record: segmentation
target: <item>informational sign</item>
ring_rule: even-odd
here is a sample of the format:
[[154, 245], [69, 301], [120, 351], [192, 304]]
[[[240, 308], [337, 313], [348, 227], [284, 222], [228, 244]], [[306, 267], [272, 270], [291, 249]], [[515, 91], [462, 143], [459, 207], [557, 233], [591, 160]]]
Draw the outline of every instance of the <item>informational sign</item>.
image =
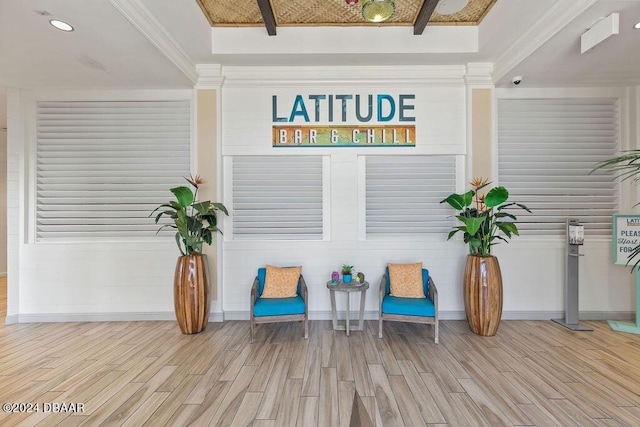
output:
[[273, 126], [273, 133], [272, 137], [273, 147], [396, 147], [400, 146], [415, 147], [415, 125], [397, 125], [343, 126], [339, 125], [331, 126], [293, 126]]
[[613, 253], [613, 263], [617, 265], [625, 265], [629, 264], [633, 265], [634, 262], [629, 263], [629, 257], [635, 247], [640, 244], [640, 215], [613, 215], [613, 237], [612, 241]]
[[569, 225], [569, 245], [584, 245], [584, 226], [580, 225]]
[[274, 148], [289, 147], [415, 147], [415, 102], [416, 98], [415, 94], [399, 94], [393, 95], [385, 93], [372, 94], [342, 93], [327, 93], [301, 94], [290, 95], [272, 95], [272, 144]]

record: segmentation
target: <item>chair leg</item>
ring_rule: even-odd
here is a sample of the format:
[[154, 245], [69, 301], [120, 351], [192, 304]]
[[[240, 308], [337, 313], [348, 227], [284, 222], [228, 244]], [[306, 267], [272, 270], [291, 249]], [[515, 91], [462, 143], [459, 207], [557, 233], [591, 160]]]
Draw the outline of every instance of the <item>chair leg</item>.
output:
[[253, 320], [253, 318], [250, 322], [250, 343], [253, 343], [254, 341], [255, 324]]
[[437, 344], [439, 343], [439, 323], [437, 320], [434, 325], [435, 327], [434, 331], [435, 337], [434, 341], [436, 345]]
[[308, 319], [305, 317], [304, 321], [303, 319], [304, 334], [304, 338], [307, 339], [308, 339]]
[[382, 339], [383, 337], [383, 321], [382, 316], [380, 316], [379, 321], [379, 338]]

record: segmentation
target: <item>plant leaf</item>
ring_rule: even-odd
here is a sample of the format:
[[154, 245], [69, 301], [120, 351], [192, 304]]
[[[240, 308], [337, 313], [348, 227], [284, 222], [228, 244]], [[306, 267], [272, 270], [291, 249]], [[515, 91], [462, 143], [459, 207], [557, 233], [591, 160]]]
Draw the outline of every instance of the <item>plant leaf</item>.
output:
[[217, 209], [223, 212], [228, 216], [228, 211], [226, 207], [221, 203], [213, 202], [211, 202], [211, 205], [215, 207]]
[[477, 238], [473, 238], [468, 241], [469, 245], [473, 248], [477, 248], [481, 246], [481, 240]]
[[452, 207], [457, 210], [461, 210], [470, 205], [471, 205], [475, 191], [471, 190], [464, 194], [452, 194], [445, 199], [439, 203], [448, 203]]
[[519, 235], [519, 232], [515, 223], [509, 222], [496, 222], [496, 226], [509, 237], [511, 237], [511, 234]]
[[494, 215], [495, 218], [509, 218], [515, 220], [513, 221], [517, 220], [517, 217], [515, 215], [505, 212], [499, 212]]
[[503, 203], [508, 199], [509, 193], [505, 187], [499, 186], [500, 187], [495, 187], [490, 190], [486, 195], [484, 201], [485, 205], [489, 208], [492, 208], [499, 205]]
[[465, 232], [472, 236], [474, 236], [478, 231], [480, 227], [484, 222], [486, 218], [485, 216], [479, 217], [471, 217], [458, 216], [457, 218], [464, 223], [466, 228]]
[[451, 231], [450, 231], [448, 235], [447, 240], [449, 240], [459, 231], [460, 231], [459, 229], [455, 229]]
[[181, 254], [181, 255], [185, 255], [185, 253], [182, 248], [181, 241], [180, 237], [181, 237], [179, 232], [176, 232], [175, 237], [176, 242]]
[[207, 213], [210, 209], [211, 202], [209, 201], [202, 201], [204, 202], [194, 203], [193, 205], [194, 209], [198, 212], [203, 215]]
[[212, 241], [212, 234], [210, 230], [208, 229], [204, 229], [202, 235], [203, 241], [210, 245], [211, 245]]
[[181, 186], [180, 187], [172, 188], [171, 191], [176, 197], [178, 201], [179, 207], [184, 208], [188, 207], [193, 203], [194, 199], [194, 195], [191, 189], [187, 187]]

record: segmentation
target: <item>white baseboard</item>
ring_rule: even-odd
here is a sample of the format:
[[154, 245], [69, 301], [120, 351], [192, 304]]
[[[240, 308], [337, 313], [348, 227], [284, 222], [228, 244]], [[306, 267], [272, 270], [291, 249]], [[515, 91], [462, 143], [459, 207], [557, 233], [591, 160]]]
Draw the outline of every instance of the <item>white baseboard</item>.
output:
[[[24, 314], [7, 316], [5, 320], [6, 325], [21, 323], [83, 322], [130, 321], [176, 321], [175, 314], [171, 312], [129, 312], [127, 313], [60, 313], [38, 314]], [[547, 320], [564, 318], [564, 311], [517, 311], [515, 312], [503, 312], [502, 320]], [[579, 320], [634, 320], [636, 313], [624, 311], [604, 312], [586, 311], [579, 314]], [[237, 320], [249, 320], [249, 311], [227, 311], [210, 313], [209, 322], [219, 322]], [[440, 311], [440, 320], [465, 320], [465, 311]], [[332, 315], [330, 310], [309, 311], [309, 320], [332, 320]], [[378, 320], [378, 310], [375, 311], [366, 311], [364, 315], [365, 320]], [[339, 320], [346, 320], [346, 311], [338, 311], [337, 316]], [[357, 318], [357, 312], [352, 311], [350, 315], [352, 319]]]
[[[174, 312], [127, 312], [125, 313], [59, 313], [53, 314], [25, 314], [10, 316], [7, 317], [6, 324], [23, 323], [40, 323], [63, 322], [96, 322], [119, 321], [175, 321], [176, 317]], [[223, 322], [224, 318], [223, 313], [210, 313], [209, 318], [209, 322]], [[11, 317], [11, 323], [9, 323], [9, 317]]]
[[219, 323], [224, 321], [224, 313], [220, 312], [211, 312], [209, 316], [209, 323], [215, 322], [213, 323]]
[[19, 320], [17, 315], [10, 315], [12, 316], [7, 316], [5, 319], [5, 325], [11, 325], [19, 323], [18, 320]]

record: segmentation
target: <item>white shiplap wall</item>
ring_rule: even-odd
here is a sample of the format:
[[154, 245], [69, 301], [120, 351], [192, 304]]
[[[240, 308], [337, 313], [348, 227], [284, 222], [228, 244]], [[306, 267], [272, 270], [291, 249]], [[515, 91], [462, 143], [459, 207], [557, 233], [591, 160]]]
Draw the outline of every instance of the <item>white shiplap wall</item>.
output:
[[[459, 314], [462, 306], [461, 276], [464, 263], [464, 249], [460, 243], [445, 241], [448, 231], [416, 239], [404, 238], [368, 241], [360, 239], [364, 216], [359, 213], [364, 174], [359, 157], [365, 155], [457, 155], [461, 160], [466, 151], [466, 91], [463, 79], [464, 67], [397, 67], [393, 69], [320, 68], [316, 71], [305, 69], [268, 69], [254, 70], [242, 68], [225, 69], [226, 78], [222, 96], [222, 153], [224, 161], [225, 203], [229, 206], [232, 199], [230, 180], [232, 156], [253, 155], [319, 155], [328, 159], [327, 182], [329, 199], [325, 201], [325, 213], [330, 231], [323, 241], [310, 242], [282, 241], [277, 242], [233, 240], [232, 232], [225, 232], [223, 259], [223, 308], [226, 318], [248, 318], [250, 288], [258, 267], [268, 264], [279, 265], [301, 265], [309, 290], [309, 309], [311, 318], [329, 318], [330, 304], [326, 283], [331, 273], [344, 263], [355, 264], [356, 270], [364, 272], [371, 285], [366, 304], [369, 318], [376, 315], [378, 307], [378, 287], [386, 263], [423, 262], [430, 270], [439, 288], [442, 310]], [[415, 94], [416, 148], [272, 148], [271, 136], [272, 116], [272, 94], [290, 103], [298, 93], [306, 98], [310, 94], [392, 94]], [[338, 310], [344, 309], [345, 297], [338, 295]], [[232, 212], [224, 228], [231, 231]], [[355, 117], [348, 117], [348, 124], [357, 124]], [[358, 298], [352, 298], [353, 309], [359, 304]], [[281, 110], [278, 116], [288, 115], [289, 111]], [[284, 110], [292, 104], [282, 103]]]
[[[159, 318], [173, 316], [171, 285], [177, 253], [174, 242], [157, 240], [125, 244], [112, 242], [61, 244], [33, 244], [29, 239], [29, 227], [33, 222], [33, 207], [29, 198], [32, 160], [29, 148], [33, 138], [33, 92], [11, 89], [8, 95], [7, 201], [8, 237], [8, 321], [91, 319]], [[358, 214], [360, 183], [364, 175], [358, 168], [358, 156], [366, 154], [393, 155], [388, 149], [301, 149], [300, 154], [328, 156], [326, 184], [328, 197], [325, 207], [329, 233], [325, 240], [313, 242], [275, 242], [233, 241], [227, 232], [223, 244], [222, 305], [228, 317], [248, 317], [249, 290], [257, 267], [269, 263], [277, 265], [302, 264], [310, 289], [310, 308], [312, 317], [328, 317], [330, 305], [325, 283], [331, 272], [348, 261], [366, 273], [372, 287], [367, 298], [367, 311], [372, 315], [377, 309], [377, 289], [385, 263], [421, 260], [429, 267], [440, 290], [441, 310], [451, 317], [459, 317], [463, 309], [461, 282], [466, 248], [459, 242], [445, 242], [446, 233], [421, 240], [360, 241], [361, 220]], [[224, 203], [230, 203], [228, 162], [232, 155], [275, 153], [270, 147], [272, 94], [321, 93], [392, 93], [407, 92], [416, 93], [417, 139], [416, 149], [401, 149], [397, 153], [458, 154], [459, 192], [466, 188], [463, 172], [467, 141], [466, 99], [462, 76], [464, 71], [456, 67], [397, 67], [393, 69], [336, 69], [267, 71], [259, 69], [228, 69], [222, 95], [222, 151], [225, 166], [218, 176], [224, 180]], [[495, 249], [501, 263], [505, 289], [504, 312], [511, 317], [533, 318], [563, 311], [564, 243], [558, 240], [533, 239], [523, 236]], [[581, 261], [580, 309], [593, 314], [635, 311], [632, 276], [626, 268], [610, 264], [610, 241], [587, 241], [582, 249], [586, 255]], [[499, 90], [497, 96], [614, 96], [621, 98], [622, 148], [637, 148], [640, 88], [628, 95], [625, 90], [548, 89], [528, 91], [518, 90]], [[631, 208], [638, 199], [635, 187], [623, 187], [621, 212], [634, 212]], [[79, 92], [75, 98], [94, 98], [95, 93]], [[112, 92], [107, 98], [122, 99], [124, 92]], [[225, 230], [231, 230], [230, 218], [225, 225]], [[154, 92], [159, 98], [167, 93]]]
[[174, 266], [179, 253], [171, 236], [163, 237], [116, 239], [95, 239], [75, 242], [37, 243], [34, 238], [34, 173], [35, 103], [39, 100], [87, 100], [178, 99], [191, 101], [193, 91], [74, 91], [36, 92], [21, 90], [10, 90], [8, 100], [8, 297], [7, 322], [86, 320], [109, 320], [174, 319], [172, 294]]
[[[7, 268], [7, 185], [7, 134], [6, 130], [0, 128], [0, 276], [6, 276]], [[6, 98], [0, 96], [0, 102], [4, 102]], [[4, 121], [0, 117], [0, 124]], [[6, 109], [0, 108], [0, 112]]]
[[[500, 259], [504, 288], [504, 311], [509, 312], [511, 317], [520, 318], [538, 317], [538, 313], [563, 314], [565, 299], [565, 276], [566, 254], [564, 237], [528, 236], [525, 230], [521, 236], [514, 239], [508, 244], [500, 244], [493, 251]], [[579, 271], [579, 308], [583, 318], [602, 319], [617, 317], [628, 317], [635, 309], [634, 304], [635, 292], [632, 275], [627, 267], [611, 265], [611, 238], [606, 236], [593, 236], [587, 239], [579, 251], [586, 256], [580, 258]], [[629, 106], [635, 97], [623, 88], [520, 88], [516, 89], [496, 89], [496, 99], [544, 99], [617, 98], [620, 110], [620, 149], [624, 150], [637, 147], [637, 141], [630, 129], [635, 128], [638, 118]], [[629, 181], [621, 183], [619, 213], [634, 213], [633, 206], [638, 199]], [[494, 182], [500, 185], [500, 177], [497, 172], [497, 156], [494, 160]], [[494, 132], [494, 146], [497, 145], [497, 134]], [[496, 148], [494, 155], [499, 155]]]

